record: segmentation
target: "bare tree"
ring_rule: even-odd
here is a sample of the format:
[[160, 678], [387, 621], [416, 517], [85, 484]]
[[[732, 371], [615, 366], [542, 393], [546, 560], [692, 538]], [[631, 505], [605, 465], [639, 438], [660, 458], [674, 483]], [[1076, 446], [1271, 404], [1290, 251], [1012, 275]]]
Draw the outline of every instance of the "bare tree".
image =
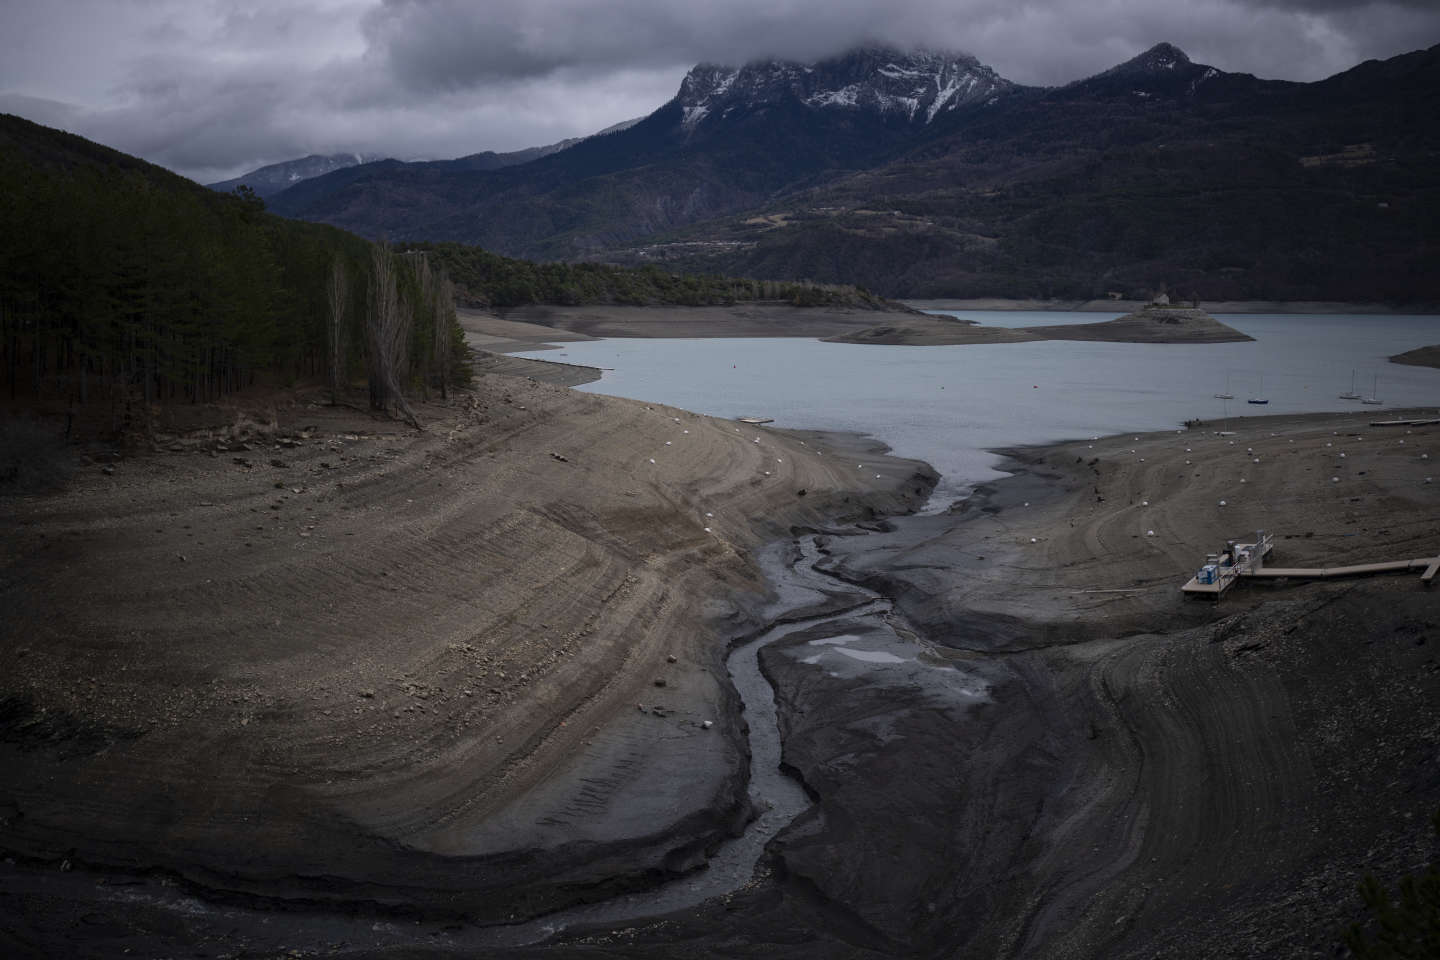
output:
[[343, 262], [338, 255], [333, 259], [327, 291], [329, 310], [329, 378], [333, 403], [338, 402], [343, 384], [344, 368], [343, 330], [348, 297], [348, 286]]
[[439, 372], [439, 382], [442, 400], [448, 398], [448, 378], [450, 371], [452, 341], [451, 343], [452, 326], [455, 314], [455, 286], [447, 273], [442, 270], [436, 284], [436, 296], [433, 317], [434, 328], [433, 335], [434, 359]]
[[406, 367], [406, 353], [409, 337], [410, 311], [401, 298], [398, 289], [394, 254], [387, 244], [382, 243], [372, 246], [371, 307], [367, 327], [369, 343], [370, 398], [371, 408], [389, 413], [392, 409], [409, 424], [419, 428], [419, 420], [404, 398], [400, 384], [401, 371]]
[[[434, 332], [433, 316], [437, 310], [437, 288], [435, 275], [424, 252], [412, 253], [418, 289], [420, 316], [424, 331], [428, 335]], [[431, 368], [434, 358], [434, 346], [432, 343], [429, 355], [423, 358], [422, 387], [427, 402], [433, 372]]]

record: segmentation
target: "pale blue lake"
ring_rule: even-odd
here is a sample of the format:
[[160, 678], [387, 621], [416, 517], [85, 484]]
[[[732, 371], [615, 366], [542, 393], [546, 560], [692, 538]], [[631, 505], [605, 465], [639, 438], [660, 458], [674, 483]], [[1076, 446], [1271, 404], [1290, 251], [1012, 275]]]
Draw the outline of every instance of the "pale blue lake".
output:
[[[562, 348], [519, 355], [606, 368], [602, 379], [578, 389], [669, 404], [719, 417], [768, 416], [780, 427], [855, 431], [881, 438], [899, 455], [927, 460], [943, 474], [938, 499], [964, 496], [974, 484], [997, 476], [992, 448], [1179, 426], [1185, 420], [1324, 411], [1352, 411], [1358, 421], [1380, 418], [1394, 407], [1440, 406], [1440, 370], [1388, 363], [1387, 356], [1440, 341], [1440, 316], [1224, 315], [1219, 319], [1257, 339], [1253, 342], [1201, 345], [1048, 342], [922, 347], [833, 344], [810, 339], [610, 339], [562, 344]], [[1013, 326], [1110, 320], [1119, 314], [963, 312], [986, 325]], [[1356, 391], [1369, 397], [1373, 387], [1383, 407], [1337, 399], [1350, 387], [1353, 369]], [[1270, 404], [1258, 407], [1244, 402], [1262, 391]], [[1213, 398], [1222, 391], [1235, 394], [1231, 402]]]

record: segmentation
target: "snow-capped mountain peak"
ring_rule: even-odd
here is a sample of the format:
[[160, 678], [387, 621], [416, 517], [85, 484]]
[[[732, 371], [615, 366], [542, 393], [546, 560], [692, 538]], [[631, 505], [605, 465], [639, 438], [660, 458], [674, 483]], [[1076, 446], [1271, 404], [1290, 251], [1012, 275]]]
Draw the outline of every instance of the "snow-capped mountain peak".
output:
[[866, 47], [811, 64], [788, 61], [760, 61], [738, 68], [705, 63], [689, 71], [677, 95], [685, 126], [692, 129], [708, 119], [720, 118], [738, 109], [748, 109], [793, 100], [817, 110], [869, 111], [921, 125], [930, 123], [939, 115], [973, 103], [982, 102], [1016, 87], [971, 56], [920, 51], [905, 52], [883, 47]]

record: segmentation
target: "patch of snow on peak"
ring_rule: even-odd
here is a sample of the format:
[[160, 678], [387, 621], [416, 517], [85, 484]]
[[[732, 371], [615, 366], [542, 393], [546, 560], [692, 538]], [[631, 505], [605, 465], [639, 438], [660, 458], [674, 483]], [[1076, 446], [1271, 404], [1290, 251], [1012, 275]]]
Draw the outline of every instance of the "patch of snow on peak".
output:
[[903, 67], [893, 63], [891, 63], [878, 69], [877, 73], [892, 79], [898, 79], [923, 76], [922, 72], [918, 70]]

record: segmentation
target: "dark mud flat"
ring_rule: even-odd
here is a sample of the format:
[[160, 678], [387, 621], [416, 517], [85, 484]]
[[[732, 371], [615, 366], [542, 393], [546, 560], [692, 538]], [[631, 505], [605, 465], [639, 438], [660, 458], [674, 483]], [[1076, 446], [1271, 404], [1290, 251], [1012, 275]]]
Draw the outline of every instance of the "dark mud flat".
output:
[[[330, 915], [273, 913], [241, 922], [211, 902], [160, 907], [153, 887], [131, 893], [133, 915], [64, 895], [68, 874], [16, 865], [6, 872], [5, 896], [27, 898], [17, 913], [36, 925], [71, 924], [76, 942], [95, 945], [83, 924], [110, 930], [111, 944], [211, 944], [229, 924], [250, 922], [255, 946], [294, 946], [274, 933], [309, 931], [306, 947], [349, 956], [877, 957], [882, 956], [1165, 957], [1334, 956], [1340, 929], [1363, 915], [1354, 884], [1367, 872], [1389, 880], [1418, 868], [1434, 853], [1426, 819], [1440, 802], [1440, 602], [1411, 576], [1246, 589], [1217, 606], [1178, 600], [1178, 586], [1207, 548], [1265, 522], [1277, 535], [1282, 561], [1298, 565], [1420, 555], [1440, 547], [1435, 486], [1421, 482], [1440, 450], [1433, 427], [1382, 439], [1339, 417], [1247, 420], [1227, 439], [1197, 431], [1114, 438], [1012, 452], [1014, 473], [948, 514], [868, 521], [864, 530], [796, 530], [796, 548], [772, 547], [774, 561], [801, 570], [810, 544], [823, 553], [814, 577], [766, 607], [710, 612], [726, 623], [839, 613], [800, 625], [758, 653], [776, 698], [783, 764], [802, 784], [812, 804], [771, 840], [751, 881], [710, 901], [657, 918], [568, 928], [553, 940], [510, 949], [487, 945], [472, 923], [358, 913], [365, 935], [333, 927]], [[1338, 443], [1348, 455], [1344, 482], [1330, 483]], [[1242, 468], [1250, 481], [1243, 497], [1233, 483]], [[151, 926], [137, 942], [132, 916]]]
[[[1341, 929], [1364, 918], [1355, 883], [1367, 872], [1386, 879], [1417, 870], [1434, 855], [1427, 817], [1440, 803], [1440, 664], [1440, 601], [1411, 577], [1275, 586], [1230, 596], [1222, 606], [1179, 602], [1176, 593], [1198, 549], [1265, 516], [1277, 523], [1283, 555], [1299, 562], [1422, 553], [1438, 544], [1432, 488], [1410, 473], [1437, 437], [1417, 430], [1403, 454], [1392, 437], [1383, 446], [1338, 417], [1249, 420], [1235, 440], [1194, 433], [1126, 437], [1011, 453], [1015, 473], [949, 515], [895, 519], [868, 535], [827, 537], [821, 570], [893, 599], [890, 618], [798, 633], [761, 653], [779, 703], [785, 762], [804, 782], [815, 804], [775, 839], [769, 876], [744, 896], [620, 936], [550, 947], [558, 955], [676, 956], [689, 950], [748, 956], [1292, 957], [1337, 955]], [[1306, 493], [1307, 473], [1333, 470], [1336, 443], [1388, 476], [1333, 493]], [[1229, 515], [1216, 509], [1215, 488], [1231, 490], [1242, 460], [1264, 491], [1252, 504], [1230, 492]], [[1219, 468], [1211, 478], [1178, 467]]]

